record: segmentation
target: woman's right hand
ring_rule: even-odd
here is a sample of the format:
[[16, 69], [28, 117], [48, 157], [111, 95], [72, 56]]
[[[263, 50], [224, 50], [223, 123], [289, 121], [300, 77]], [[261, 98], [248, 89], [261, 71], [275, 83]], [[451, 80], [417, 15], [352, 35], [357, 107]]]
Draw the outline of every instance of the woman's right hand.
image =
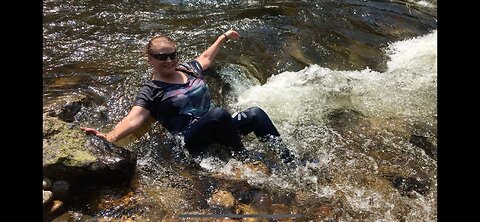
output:
[[240, 34], [236, 31], [232, 29], [228, 30], [228, 31], [224, 33], [228, 39], [237, 40], [240, 38]]
[[98, 137], [108, 141], [107, 137], [106, 136], [106, 135], [95, 129], [91, 128], [84, 127], [80, 127], [81, 130], [88, 134], [92, 134]]

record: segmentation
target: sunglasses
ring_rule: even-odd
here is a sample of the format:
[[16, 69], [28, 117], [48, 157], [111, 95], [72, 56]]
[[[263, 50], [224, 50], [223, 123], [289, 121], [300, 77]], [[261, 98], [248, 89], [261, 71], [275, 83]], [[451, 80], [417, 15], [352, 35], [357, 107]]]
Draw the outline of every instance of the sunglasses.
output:
[[174, 53], [166, 54], [154, 54], [150, 53], [151, 56], [160, 61], [166, 61], [168, 57], [172, 60], [176, 59], [177, 57], [177, 51], [172, 52]]

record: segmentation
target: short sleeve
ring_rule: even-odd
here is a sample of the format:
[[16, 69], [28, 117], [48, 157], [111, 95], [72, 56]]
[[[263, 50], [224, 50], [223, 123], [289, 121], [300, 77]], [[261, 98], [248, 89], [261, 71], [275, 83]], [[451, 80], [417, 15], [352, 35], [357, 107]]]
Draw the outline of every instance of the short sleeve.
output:
[[133, 106], [140, 106], [145, 108], [151, 112], [153, 112], [153, 103], [154, 105], [153, 98], [153, 93], [152, 89], [148, 85], [144, 85], [140, 90], [137, 95], [134, 101]]
[[204, 77], [204, 71], [201, 66], [199, 62], [197, 60], [193, 60], [191, 61], [179, 64], [178, 67], [182, 70], [188, 71], [197, 77]]

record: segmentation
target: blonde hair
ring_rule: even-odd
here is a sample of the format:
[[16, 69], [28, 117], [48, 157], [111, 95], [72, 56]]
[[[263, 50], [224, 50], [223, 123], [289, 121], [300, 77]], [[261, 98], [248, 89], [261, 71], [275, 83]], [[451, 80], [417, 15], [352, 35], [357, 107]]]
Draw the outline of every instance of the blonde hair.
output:
[[152, 45], [154, 41], [158, 39], [159, 41], [171, 44], [176, 47], [176, 44], [174, 40], [167, 36], [163, 35], [158, 35], [150, 39], [150, 40], [146, 46], [146, 53], [147, 55], [150, 54]]

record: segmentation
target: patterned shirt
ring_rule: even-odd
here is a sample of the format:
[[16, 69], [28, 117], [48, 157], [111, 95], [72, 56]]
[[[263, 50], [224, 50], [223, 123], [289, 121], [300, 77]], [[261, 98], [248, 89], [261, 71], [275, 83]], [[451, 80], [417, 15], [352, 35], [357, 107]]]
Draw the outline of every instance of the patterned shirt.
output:
[[211, 106], [211, 97], [208, 86], [204, 78], [204, 73], [202, 68], [198, 61], [195, 60], [180, 64], [175, 69], [186, 73], [188, 78], [186, 83], [182, 84], [174, 84], [156, 80], [152, 80], [143, 85], [138, 94], [133, 105], [136, 106], [141, 106], [149, 110], [152, 116], [157, 120], [169, 131], [173, 133], [183, 132], [187, 126], [210, 110]]

